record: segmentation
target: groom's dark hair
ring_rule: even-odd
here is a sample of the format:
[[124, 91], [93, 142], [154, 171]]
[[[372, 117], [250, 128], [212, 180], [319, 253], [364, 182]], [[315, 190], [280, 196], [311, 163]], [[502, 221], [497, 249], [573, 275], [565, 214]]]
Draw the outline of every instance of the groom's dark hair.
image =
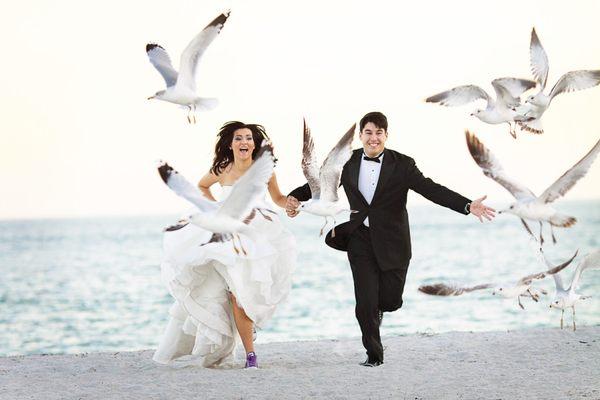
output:
[[386, 116], [380, 112], [376, 111], [374, 112], [370, 112], [363, 116], [363, 117], [360, 121], [360, 131], [362, 131], [365, 125], [370, 122], [378, 127], [384, 129], [387, 133], [388, 124]]

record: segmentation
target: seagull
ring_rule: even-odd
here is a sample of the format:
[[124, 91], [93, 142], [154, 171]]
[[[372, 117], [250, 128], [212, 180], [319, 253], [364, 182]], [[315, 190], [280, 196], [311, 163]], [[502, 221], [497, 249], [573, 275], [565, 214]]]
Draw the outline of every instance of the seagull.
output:
[[152, 65], [157, 69], [165, 81], [167, 88], [159, 91], [154, 95], [149, 97], [148, 100], [155, 99], [170, 102], [189, 109], [187, 118], [189, 123], [196, 123], [195, 110], [212, 110], [218, 103], [218, 99], [198, 97], [196, 90], [196, 73], [199, 61], [205, 51], [220, 32], [231, 12], [227, 11], [218, 16], [194, 37], [181, 54], [179, 73], [173, 68], [170, 57], [164, 48], [157, 44], [152, 43], [146, 44], [146, 52]]
[[352, 150], [351, 146], [356, 126], [356, 123], [347, 131], [329, 153], [319, 170], [316, 155], [314, 151], [314, 144], [311, 132], [304, 119], [303, 144], [303, 156], [301, 164], [303, 172], [307, 180], [311, 193], [311, 199], [300, 204], [298, 211], [302, 210], [311, 214], [325, 217], [325, 223], [319, 232], [321, 237], [324, 229], [328, 222], [328, 217], [332, 217], [334, 225], [332, 229], [332, 237], [335, 237], [335, 227], [336, 221], [335, 216], [340, 213], [347, 211], [352, 213], [357, 211], [350, 210], [346, 208], [339, 202], [338, 191], [341, 173], [344, 165], [352, 155]]
[[570, 227], [576, 223], [576, 218], [558, 212], [548, 204], [564, 195], [586, 174], [600, 151], [600, 139], [583, 158], [561, 176], [538, 197], [529, 189], [506, 175], [499, 161], [476, 136], [467, 130], [466, 135], [467, 146], [474, 160], [483, 171], [484, 175], [492, 179], [509, 191], [517, 201], [513, 203], [507, 208], [498, 212], [512, 214], [518, 217], [529, 234], [536, 239], [525, 220], [527, 219], [539, 222], [540, 228], [540, 246], [545, 242], [542, 235], [542, 223], [547, 222], [550, 226], [553, 242], [557, 243], [552, 227]]
[[537, 303], [539, 299], [539, 295], [532, 287], [533, 280], [539, 280], [544, 278], [548, 275], [556, 276], [555, 274], [563, 269], [571, 263], [577, 254], [577, 250], [574, 255], [567, 261], [557, 266], [547, 263], [549, 269], [544, 271], [528, 275], [520, 279], [516, 283], [500, 284], [487, 283], [471, 287], [460, 287], [447, 285], [442, 283], [430, 285], [422, 285], [417, 289], [425, 294], [443, 296], [456, 296], [473, 291], [493, 288], [492, 295], [497, 295], [506, 298], [517, 298], [519, 306], [524, 309], [520, 299], [522, 297], [530, 297]]
[[[574, 292], [579, 288], [579, 281], [584, 270], [589, 269], [600, 269], [600, 250], [596, 250], [584, 257], [577, 267], [574, 274], [569, 288], [566, 289], [561, 278], [558, 274], [553, 275], [556, 288], [556, 294], [554, 299], [550, 305], [550, 308], [556, 308], [561, 310], [561, 319], [560, 323], [561, 329], [563, 328], [564, 312], [566, 308], [572, 308], [573, 326], [573, 331], [576, 331], [575, 316], [575, 304], [581, 300], [586, 300], [592, 296], [584, 296]], [[547, 264], [549, 262], [545, 260]]]
[[492, 81], [492, 85], [496, 93], [496, 100], [489, 96], [485, 90], [475, 85], [469, 85], [459, 86], [449, 90], [432, 96], [426, 99], [425, 102], [436, 103], [446, 106], [459, 106], [467, 104], [480, 99], [487, 101], [487, 105], [485, 109], [478, 109], [469, 115], [476, 117], [486, 124], [494, 124], [507, 123], [510, 129], [509, 133], [516, 139], [515, 124], [515, 118], [520, 116], [515, 110], [521, 103], [519, 96], [526, 91], [536, 86], [535, 82], [530, 80], [506, 77], [508, 78], [499, 78]]
[[549, 69], [548, 57], [540, 41], [534, 27], [531, 34], [530, 51], [530, 60], [532, 72], [536, 80], [539, 84], [540, 89], [538, 93], [527, 98], [523, 105], [514, 109], [523, 116], [518, 123], [523, 130], [538, 134], [543, 134], [543, 129], [542, 124], [540, 119], [549, 106], [553, 98], [562, 93], [566, 93], [590, 88], [600, 84], [600, 70], [586, 70], [572, 71], [565, 74], [558, 80], [547, 96], [544, 92], [547, 81]]
[[241, 233], [256, 238], [256, 231], [248, 225], [256, 216], [258, 211], [266, 220], [272, 220], [264, 211], [274, 214], [274, 211], [254, 207], [255, 203], [264, 195], [269, 180], [273, 173], [274, 163], [272, 153], [267, 146], [263, 146], [259, 151], [255, 160], [249, 169], [237, 181], [233, 186], [230, 194], [223, 202], [217, 202], [207, 199], [198, 188], [193, 185], [174, 169], [166, 163], [162, 162], [158, 168], [160, 176], [170, 189], [196, 206], [199, 212], [190, 215], [176, 224], [165, 229], [167, 231], [175, 231], [191, 223], [213, 233], [209, 241], [203, 245], [214, 242], [222, 242], [231, 240], [236, 254], [241, 254], [235, 243], [236, 237], [242, 253], [247, 255], [238, 234]]

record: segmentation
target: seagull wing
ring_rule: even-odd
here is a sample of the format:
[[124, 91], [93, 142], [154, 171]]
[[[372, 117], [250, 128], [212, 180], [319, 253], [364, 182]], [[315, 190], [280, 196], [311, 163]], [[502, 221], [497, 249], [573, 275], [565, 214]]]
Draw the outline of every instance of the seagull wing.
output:
[[542, 90], [546, 86], [549, 69], [549, 64], [547, 54], [542, 46], [534, 27], [531, 34], [530, 51], [530, 59], [531, 69], [533, 74], [536, 81], [540, 83]]
[[508, 91], [512, 97], [518, 98], [526, 91], [535, 87], [537, 82], [531, 80], [516, 78], [508, 77], [503, 78], [498, 78], [492, 81], [492, 85], [495, 87], [497, 85], [501, 86], [508, 90]]
[[572, 71], [565, 74], [559, 79], [552, 89], [549, 96], [551, 101], [558, 94], [587, 89], [596, 86], [600, 83], [600, 70], [582, 70], [578, 71]]
[[504, 105], [505, 107], [514, 108], [520, 106], [520, 99], [517, 95], [516, 97], [504, 86], [497, 80], [493, 80], [492, 83], [496, 94], [497, 100], [497, 104]]
[[169, 188], [179, 196], [184, 198], [193, 204], [202, 212], [208, 212], [216, 210], [218, 207], [218, 203], [208, 199], [202, 194], [198, 188], [193, 185], [184, 177], [166, 163], [162, 162], [157, 169], [162, 179]]
[[328, 201], [334, 202], [338, 201], [338, 190], [341, 174], [343, 167], [352, 155], [352, 146], [356, 124], [354, 124], [342, 137], [329, 153], [320, 170], [319, 178], [321, 190], [321, 199]]
[[466, 293], [478, 290], [487, 289], [495, 286], [492, 284], [484, 284], [478, 285], [471, 287], [460, 287], [439, 283], [437, 284], [427, 285], [423, 285], [418, 288], [419, 291], [426, 294], [440, 296], [457, 296]]
[[302, 170], [308, 183], [311, 192], [311, 196], [314, 200], [320, 198], [321, 188], [319, 178], [319, 169], [316, 154], [314, 150], [314, 142], [309, 128], [304, 119], [303, 142], [303, 155], [301, 163]]
[[444, 106], [459, 106], [467, 104], [479, 99], [485, 100], [489, 103], [491, 99], [485, 91], [476, 85], [465, 85], [456, 87], [447, 91], [442, 92], [427, 98], [425, 102], [438, 103]]
[[507, 190], [518, 200], [530, 198], [535, 198], [535, 195], [527, 188], [506, 175], [501, 165], [497, 159], [474, 134], [470, 133], [469, 130], [465, 131], [467, 144], [469, 150], [474, 160], [483, 171], [484, 175], [492, 179], [502, 186]]
[[233, 186], [230, 194], [224, 202], [218, 212], [219, 215], [226, 215], [233, 218], [241, 220], [246, 217], [255, 204], [266, 192], [267, 185], [272, 175], [275, 164], [269, 145], [264, 145], [257, 154], [256, 158], [251, 166], [237, 181]]
[[557, 266], [555, 266], [548, 261], [544, 254], [544, 260], [549, 269], [545, 271], [529, 275], [522, 278], [517, 282], [520, 284], [529, 284], [535, 279], [543, 279], [548, 275], [552, 275], [556, 274], [569, 265], [577, 255], [578, 251], [577, 250], [570, 259], [563, 263]]
[[205, 27], [200, 33], [196, 35], [184, 50], [180, 59], [180, 67], [179, 76], [177, 82], [177, 86], [181, 86], [187, 89], [195, 92], [196, 86], [195, 76], [198, 64], [201, 57], [207, 48], [217, 36], [220, 32], [226, 21], [229, 16], [230, 12], [228, 11], [221, 14]]
[[596, 250], [589, 254], [581, 261], [576, 270], [573, 277], [569, 290], [574, 290], [578, 288], [580, 279], [582, 274], [584, 270], [589, 269], [600, 269], [600, 250]]
[[566, 290], [565, 289], [564, 284], [559, 274], [555, 274], [551, 275], [553, 276], [555, 283], [556, 290], [557, 292]]
[[146, 52], [151, 63], [157, 70], [161, 75], [165, 81], [167, 87], [170, 87], [176, 84], [178, 74], [176, 70], [173, 68], [170, 57], [164, 48], [159, 45], [155, 44], [146, 44]]
[[578, 180], [585, 176], [600, 151], [600, 139], [589, 152], [577, 163], [567, 171], [549, 187], [543, 192], [539, 199], [544, 203], [549, 203], [564, 195], [576, 184]]

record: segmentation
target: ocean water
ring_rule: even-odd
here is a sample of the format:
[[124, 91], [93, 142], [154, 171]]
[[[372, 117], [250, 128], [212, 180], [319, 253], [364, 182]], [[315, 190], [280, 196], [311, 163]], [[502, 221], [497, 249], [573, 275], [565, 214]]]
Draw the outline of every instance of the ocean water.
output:
[[[161, 229], [174, 220], [172, 216], [152, 217], [26, 220], [0, 221], [0, 355], [134, 350], [155, 348], [166, 324], [172, 299], [160, 279]], [[416, 291], [422, 283], [451, 282], [468, 285], [491, 282], [509, 282], [544, 268], [535, 256], [535, 246], [515, 217], [500, 214], [493, 223], [481, 224], [472, 217], [466, 217], [433, 205], [421, 205], [409, 208], [414, 256], [409, 267], [402, 310], [385, 315], [382, 330], [383, 336], [422, 332], [513, 330], [534, 327], [559, 327], [560, 311], [548, 308], [554, 289], [553, 279], [547, 279], [536, 285], [550, 292], [537, 303], [524, 299], [525, 310], [521, 310], [515, 301], [497, 298], [484, 291], [448, 298], [431, 297]], [[309, 215], [301, 215], [293, 220], [284, 217], [284, 221], [297, 238], [299, 258], [291, 296], [279, 308], [266, 328], [258, 333], [258, 342], [322, 339], [359, 336], [360, 332], [354, 317], [354, 299], [351, 273], [345, 253], [329, 249], [317, 235], [323, 220]], [[566, 259], [577, 249], [583, 254], [600, 247], [600, 201], [560, 202], [558, 208], [577, 217], [579, 221], [573, 228], [555, 230], [559, 244], [545, 246], [547, 255], [558, 263]], [[600, 269], [584, 273], [579, 292], [594, 296], [577, 307], [577, 325], [600, 325]], [[574, 266], [562, 271], [565, 279], [570, 280]], [[565, 323], [570, 327], [571, 313], [565, 312]]]

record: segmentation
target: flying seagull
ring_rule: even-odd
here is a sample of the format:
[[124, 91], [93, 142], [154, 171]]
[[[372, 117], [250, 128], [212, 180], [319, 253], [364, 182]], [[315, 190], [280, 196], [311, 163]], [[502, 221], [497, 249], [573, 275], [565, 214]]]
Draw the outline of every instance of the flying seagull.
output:
[[544, 271], [528, 275], [520, 279], [515, 283], [500, 284], [488, 283], [470, 287], [464, 287], [452, 286], [441, 283], [430, 285], [421, 285], [418, 290], [426, 294], [442, 296], [456, 296], [473, 291], [493, 288], [492, 295], [497, 295], [506, 298], [517, 298], [519, 306], [524, 309], [520, 299], [522, 297], [531, 297], [536, 303], [539, 299], [539, 295], [532, 286], [533, 281], [542, 279], [549, 275], [554, 275], [563, 269], [571, 263], [577, 254], [577, 250], [574, 255], [567, 261], [555, 267], [547, 262], [549, 269]]
[[558, 212], [550, 206], [553, 201], [567, 193], [588, 171], [600, 151], [600, 139], [583, 158], [561, 176], [538, 197], [529, 189], [506, 175], [499, 161], [476, 136], [467, 130], [466, 135], [467, 146], [474, 160], [483, 171], [484, 175], [492, 179], [505, 188], [515, 197], [516, 201], [507, 208], [498, 212], [512, 214], [519, 217], [528, 233], [535, 238], [525, 219], [539, 222], [540, 228], [540, 244], [543, 245], [544, 240], [542, 234], [542, 223], [547, 222], [550, 226], [553, 242], [557, 243], [552, 227], [570, 227], [576, 223], [576, 218]]
[[246, 173], [239, 178], [233, 186], [230, 194], [223, 202], [215, 202], [206, 198], [198, 188], [193, 185], [169, 165], [162, 162], [158, 169], [160, 176], [170, 189], [196, 206], [199, 212], [190, 215], [184, 220], [173, 226], [166, 228], [166, 232], [177, 230], [190, 223], [198, 226], [213, 233], [209, 241], [204, 244], [231, 240], [236, 254], [240, 253], [235, 243], [236, 237], [243, 255], [247, 255], [238, 234], [241, 233], [256, 238], [256, 232], [249, 224], [256, 216], [258, 211], [266, 220], [273, 220], [264, 212], [275, 213], [269, 209], [256, 208], [255, 204], [264, 196], [268, 182], [273, 173], [274, 163], [272, 153], [268, 146], [263, 146], [259, 151], [255, 160]]
[[510, 129], [509, 133], [516, 139], [515, 127], [516, 128], [515, 118], [520, 115], [514, 110], [521, 104], [520, 99], [520, 95], [526, 91], [536, 86], [534, 81], [509, 77], [507, 78], [499, 78], [492, 81], [493, 86], [496, 94], [496, 99], [494, 99], [484, 90], [478, 86], [474, 85], [469, 85], [459, 86], [449, 90], [432, 96], [426, 99], [425, 102], [436, 103], [446, 106], [459, 106], [467, 104], [477, 100], [484, 100], [488, 103], [485, 109], [477, 109], [469, 115], [476, 117], [483, 122], [489, 124], [494, 124], [507, 123]]
[[207, 48], [218, 35], [229, 17], [230, 11], [226, 11], [217, 17], [192, 39], [181, 55], [179, 74], [173, 67], [169, 56], [164, 48], [157, 44], [150, 43], [146, 45], [146, 52], [150, 61], [162, 76], [167, 86], [166, 90], [161, 90], [148, 98], [170, 102], [188, 108], [188, 123], [196, 123], [195, 110], [212, 110], [218, 103], [217, 99], [200, 97], [196, 94], [196, 75], [199, 61]]
[[539, 84], [540, 89], [538, 93], [527, 98], [524, 105], [514, 108], [522, 117], [518, 123], [522, 129], [534, 133], [539, 134], [543, 133], [543, 127], [540, 119], [549, 106], [554, 97], [562, 93], [566, 93], [590, 88], [600, 84], [600, 70], [586, 70], [572, 71], [562, 75], [553, 87], [547, 96], [544, 92], [547, 81], [549, 69], [548, 57], [540, 41], [534, 27], [531, 34], [530, 51], [530, 59], [532, 72], [536, 80]]
[[303, 141], [303, 155], [301, 164], [303, 172], [307, 180], [311, 193], [311, 199], [300, 204], [298, 211], [304, 211], [316, 215], [325, 217], [325, 223], [319, 232], [321, 236], [330, 216], [333, 220], [332, 238], [335, 234], [336, 215], [345, 211], [353, 213], [353, 211], [346, 208], [339, 202], [338, 191], [341, 173], [344, 165], [352, 155], [352, 150], [351, 146], [356, 126], [356, 123], [347, 131], [329, 153], [327, 157], [319, 169], [316, 155], [314, 151], [314, 144], [310, 129], [304, 120]]
[[[584, 296], [575, 292], [579, 287], [579, 281], [584, 270], [589, 269], [600, 269], [600, 250], [596, 250], [584, 257], [577, 267], [574, 274], [569, 287], [566, 289], [561, 278], [558, 274], [553, 275], [556, 288], [556, 294], [554, 299], [550, 305], [551, 308], [556, 308], [562, 310], [560, 325], [563, 329], [564, 312], [566, 308], [572, 308], [573, 326], [573, 330], [576, 331], [575, 316], [575, 306], [579, 301], [588, 299], [592, 296]], [[548, 264], [547, 260], [544, 261]]]

